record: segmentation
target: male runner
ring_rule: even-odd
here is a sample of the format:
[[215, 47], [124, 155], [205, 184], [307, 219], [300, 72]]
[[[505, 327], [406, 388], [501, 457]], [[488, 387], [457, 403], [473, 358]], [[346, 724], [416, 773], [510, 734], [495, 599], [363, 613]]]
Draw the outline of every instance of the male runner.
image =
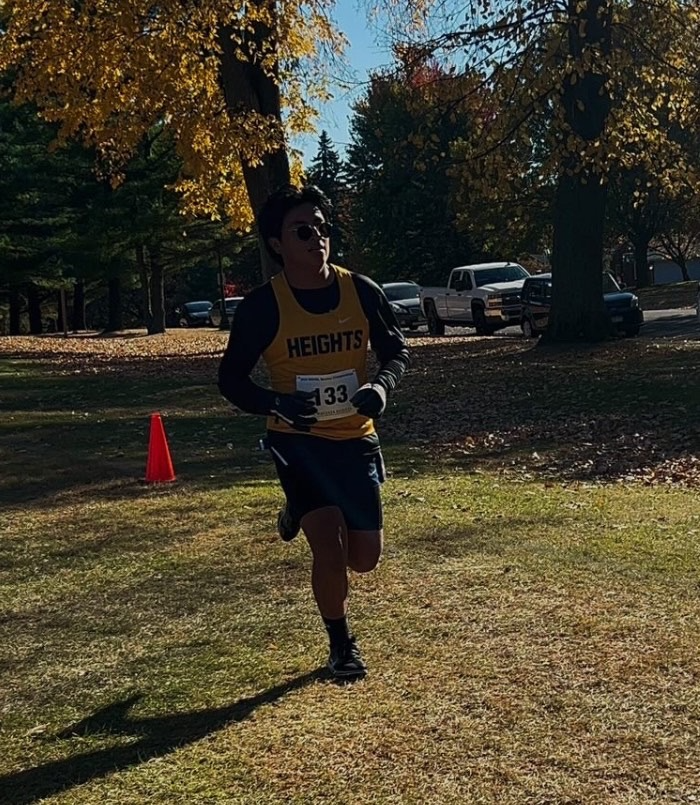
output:
[[[361, 573], [375, 569], [382, 551], [383, 522], [380, 486], [384, 479], [384, 465], [373, 420], [383, 414], [388, 397], [409, 365], [409, 355], [402, 332], [384, 294], [372, 280], [329, 263], [330, 202], [317, 187], [288, 187], [271, 195], [258, 214], [258, 229], [268, 251], [283, 268], [274, 278], [252, 291], [238, 306], [219, 372], [219, 388], [224, 396], [243, 411], [267, 416], [268, 443], [287, 502], [277, 521], [281, 538], [292, 540], [302, 528], [312, 551], [312, 589], [330, 640], [329, 669], [336, 678], [363, 677], [367, 669], [347, 619], [348, 597], [348, 568]], [[262, 388], [249, 377], [260, 356], [268, 367], [272, 389]], [[380, 368], [375, 377], [368, 379], [368, 343], [377, 355]]]

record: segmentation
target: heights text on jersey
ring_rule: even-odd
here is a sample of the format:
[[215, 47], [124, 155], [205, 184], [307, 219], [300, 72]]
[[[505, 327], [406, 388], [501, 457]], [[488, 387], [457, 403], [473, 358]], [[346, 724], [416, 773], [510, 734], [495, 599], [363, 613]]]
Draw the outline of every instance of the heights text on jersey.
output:
[[[270, 280], [279, 310], [279, 325], [277, 333], [262, 355], [269, 371], [273, 390], [283, 393], [293, 393], [298, 390], [313, 393], [318, 409], [318, 423], [312, 427], [310, 433], [332, 439], [360, 438], [375, 432], [372, 420], [358, 414], [349, 402], [356, 390], [367, 381], [369, 326], [349, 270], [331, 266], [339, 285], [339, 302], [336, 308], [326, 313], [318, 314], [309, 313], [297, 302], [283, 271]], [[272, 416], [268, 418], [268, 429], [277, 431], [295, 432], [292, 427]]]

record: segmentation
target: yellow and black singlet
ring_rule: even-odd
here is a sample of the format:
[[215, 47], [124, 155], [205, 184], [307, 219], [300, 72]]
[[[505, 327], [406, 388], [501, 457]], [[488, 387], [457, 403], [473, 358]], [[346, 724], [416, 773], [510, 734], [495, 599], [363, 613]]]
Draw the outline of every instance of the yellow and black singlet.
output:
[[[339, 288], [339, 305], [325, 313], [310, 313], [296, 300], [283, 271], [270, 280], [279, 311], [279, 323], [276, 335], [262, 356], [269, 370], [272, 389], [280, 393], [311, 392], [315, 395], [318, 423], [311, 428], [311, 433], [333, 439], [361, 438], [375, 431], [372, 420], [357, 414], [349, 399], [367, 380], [367, 351], [369, 339], [369, 326], [349, 271], [334, 266], [335, 277]], [[270, 415], [267, 422], [269, 431], [297, 432], [286, 423]]]
[[[388, 391], [395, 386], [409, 363], [408, 350], [399, 326], [381, 289], [369, 278], [332, 265], [334, 280], [330, 286], [321, 289], [301, 290], [291, 288], [283, 272], [250, 293], [237, 308], [228, 344], [219, 369], [219, 386], [223, 395], [241, 409], [251, 413], [268, 414], [268, 430], [299, 433], [286, 423], [269, 414], [274, 393], [293, 393], [298, 390], [313, 392], [318, 410], [318, 421], [309, 432], [314, 435], [336, 440], [368, 437], [375, 433], [372, 420], [358, 414], [349, 402], [355, 391], [367, 381], [368, 343], [375, 352], [381, 367], [388, 366], [381, 379]], [[268, 368], [272, 390], [262, 388], [251, 381], [250, 373], [261, 356]]]

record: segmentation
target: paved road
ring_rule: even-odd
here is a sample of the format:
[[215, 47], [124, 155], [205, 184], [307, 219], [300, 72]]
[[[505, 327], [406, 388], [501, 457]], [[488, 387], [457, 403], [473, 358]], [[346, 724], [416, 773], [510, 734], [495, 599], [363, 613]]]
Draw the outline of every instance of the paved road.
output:
[[[661, 338], [675, 340], [700, 340], [700, 321], [697, 317], [694, 308], [644, 311], [645, 323], [641, 330], [640, 338]], [[494, 335], [504, 337], [523, 337], [519, 327], [509, 327], [499, 331]], [[475, 331], [471, 328], [453, 328], [449, 327], [445, 330], [447, 335], [473, 335]], [[423, 337], [427, 334], [425, 328], [421, 327], [414, 335]]]
[[700, 340], [700, 322], [693, 308], [677, 309], [651, 311], [644, 310], [645, 323], [641, 331], [641, 337], [664, 338], [674, 340]]

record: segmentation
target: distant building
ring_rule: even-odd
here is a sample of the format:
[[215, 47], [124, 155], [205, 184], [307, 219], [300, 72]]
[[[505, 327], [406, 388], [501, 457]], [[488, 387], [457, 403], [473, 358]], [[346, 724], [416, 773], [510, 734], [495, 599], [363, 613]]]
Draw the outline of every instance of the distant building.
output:
[[[684, 281], [680, 266], [655, 250], [650, 250], [647, 255], [647, 269], [651, 272], [650, 283], [654, 285], [661, 285]], [[633, 286], [637, 284], [633, 252], [627, 251], [620, 254], [618, 258], [621, 261], [616, 264], [620, 267], [615, 271], [616, 275], [621, 273], [624, 284]], [[687, 262], [688, 274], [691, 280], [700, 280], [700, 258], [694, 258]]]
[[[649, 263], [652, 268], [652, 282], [656, 285], [660, 285], [684, 281], [680, 266], [676, 263], [667, 259], [656, 253], [650, 253], [649, 258]], [[690, 279], [700, 281], [700, 257], [687, 261], [687, 268]]]

